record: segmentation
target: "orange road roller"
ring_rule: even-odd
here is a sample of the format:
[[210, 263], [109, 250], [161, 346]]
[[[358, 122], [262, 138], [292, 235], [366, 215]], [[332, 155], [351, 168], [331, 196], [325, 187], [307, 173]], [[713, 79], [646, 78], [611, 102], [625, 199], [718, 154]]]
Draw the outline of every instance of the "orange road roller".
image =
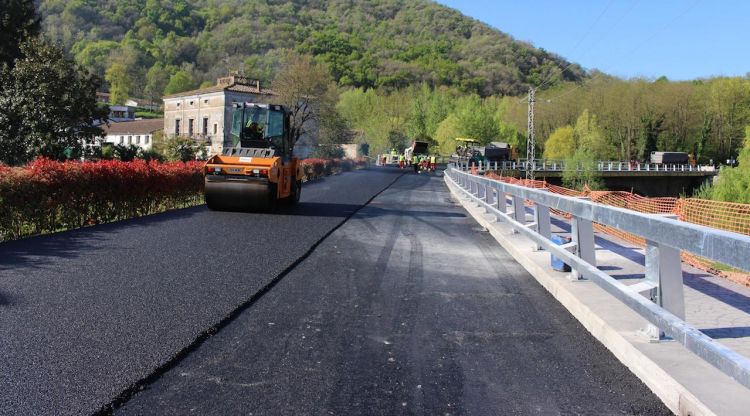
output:
[[213, 155], [204, 166], [205, 202], [210, 210], [273, 211], [280, 202], [298, 203], [301, 195], [303, 171], [298, 159], [293, 154], [294, 140], [291, 136], [290, 113], [283, 105], [247, 103], [235, 103], [233, 107], [232, 126], [230, 135], [233, 145], [224, 148], [221, 155]]

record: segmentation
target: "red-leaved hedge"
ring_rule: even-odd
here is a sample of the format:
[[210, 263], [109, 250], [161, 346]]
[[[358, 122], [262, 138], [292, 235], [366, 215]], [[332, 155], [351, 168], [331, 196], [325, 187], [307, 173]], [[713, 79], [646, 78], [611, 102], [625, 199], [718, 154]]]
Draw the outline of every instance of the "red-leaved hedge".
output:
[[46, 233], [151, 214], [169, 209], [183, 207], [200, 203], [203, 189], [202, 162], [149, 163], [139, 159], [132, 162], [110, 161], [86, 162], [59, 162], [46, 159], [39, 159], [24, 167], [10, 168], [0, 167], [0, 241], [36, 234]]
[[[202, 169], [204, 162], [199, 161], [184, 163], [180, 162], [166, 163], [135, 161], [59, 162], [47, 159], [39, 159], [23, 167], [8, 167], [0, 164], [0, 241], [131, 218], [203, 203], [203, 182]], [[348, 160], [305, 159], [301, 162], [306, 176], [306, 180], [317, 179], [321, 177], [366, 166], [366, 159]]]

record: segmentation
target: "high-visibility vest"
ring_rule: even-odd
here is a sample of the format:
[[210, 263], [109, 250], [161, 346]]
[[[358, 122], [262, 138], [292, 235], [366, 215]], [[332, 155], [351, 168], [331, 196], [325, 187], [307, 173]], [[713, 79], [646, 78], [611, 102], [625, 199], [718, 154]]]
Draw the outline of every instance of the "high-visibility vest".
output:
[[437, 157], [434, 156], [430, 157], [430, 162], [433, 164], [437, 163], [436, 162], [436, 158]]

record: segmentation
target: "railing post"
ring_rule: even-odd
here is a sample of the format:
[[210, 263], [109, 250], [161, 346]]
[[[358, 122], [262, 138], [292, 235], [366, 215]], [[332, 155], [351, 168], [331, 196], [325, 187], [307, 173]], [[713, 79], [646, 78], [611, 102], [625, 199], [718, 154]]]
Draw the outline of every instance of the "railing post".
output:
[[[680, 251], [676, 248], [646, 240], [645, 257], [645, 275], [646, 281], [651, 287], [645, 295], [661, 307], [683, 320], [685, 319], [685, 307], [683, 278]], [[665, 338], [664, 331], [649, 323], [644, 331], [652, 341], [656, 341]], [[658, 216], [677, 220], [676, 214], [653, 214]]]
[[[526, 222], [526, 216], [524, 202], [524, 198], [516, 195], [512, 195], [513, 211], [513, 218], [523, 226]], [[514, 234], [519, 233], [514, 227], [511, 232]]]
[[[536, 229], [537, 233], [547, 239], [551, 239], [551, 232], [550, 211], [549, 207], [542, 205], [538, 203], [534, 203], [534, 220], [536, 224]], [[535, 250], [539, 251], [544, 248], [539, 244], [535, 242]]]
[[[593, 226], [593, 222], [589, 220], [584, 219], [573, 216], [571, 220], [571, 234], [572, 240], [575, 244], [575, 254], [584, 261], [595, 267], [596, 267], [595, 242]], [[574, 269], [571, 273], [570, 278], [575, 281], [587, 279], [581, 273]], [[588, 200], [588, 197], [581, 197], [580, 200]]]
[[507, 198], [505, 193], [501, 190], [501, 186], [500, 184], [496, 184], [497, 197], [496, 204], [496, 208], [501, 212], [505, 214], [507, 214]]

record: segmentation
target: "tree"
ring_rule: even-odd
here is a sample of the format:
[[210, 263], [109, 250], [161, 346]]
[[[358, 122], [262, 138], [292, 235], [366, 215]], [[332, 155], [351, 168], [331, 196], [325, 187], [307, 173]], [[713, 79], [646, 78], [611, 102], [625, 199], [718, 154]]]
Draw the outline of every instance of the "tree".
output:
[[588, 151], [595, 159], [602, 160], [606, 160], [610, 158], [612, 153], [610, 150], [603, 132], [599, 125], [596, 114], [591, 114], [585, 108], [577, 120], [573, 131], [577, 147]]
[[127, 68], [123, 64], [115, 63], [106, 70], [105, 77], [110, 86], [110, 101], [115, 104], [124, 104], [127, 99], [129, 98], [133, 83], [127, 72]]
[[289, 54], [286, 67], [282, 69], [273, 82], [273, 89], [281, 103], [285, 105], [291, 112], [291, 136], [294, 143], [303, 135], [307, 133], [314, 133], [321, 125], [323, 120], [334, 112], [338, 96], [327, 69], [324, 65], [315, 63], [310, 55]]
[[16, 65], [11, 69], [7, 67], [0, 69], [0, 126], [0, 161], [12, 165], [24, 164], [38, 155], [58, 159], [65, 159], [67, 155], [82, 155], [84, 142], [93, 142], [94, 138], [102, 135], [102, 130], [93, 123], [105, 119], [108, 113], [106, 106], [99, 106], [96, 100], [96, 90], [101, 82], [96, 76], [86, 72], [65, 55], [61, 48], [42, 38], [32, 38], [23, 42], [19, 48], [24, 58], [16, 61]]
[[23, 56], [23, 52], [20, 46], [23, 41], [28, 38], [38, 36], [40, 29], [40, 20], [36, 13], [34, 2], [33, 0], [0, 0], [0, 35], [0, 68], [4, 63], [11, 67], [14, 66], [15, 60]]
[[581, 190], [586, 186], [594, 191], [602, 188], [601, 179], [600, 175], [597, 169], [597, 163], [595, 157], [588, 151], [584, 149], [578, 149], [570, 156], [565, 159], [565, 167], [562, 177], [563, 185], [570, 188]]
[[170, 80], [170, 72], [162, 65], [156, 62], [148, 71], [146, 75], [146, 84], [144, 91], [146, 98], [153, 101], [157, 101], [161, 99]]
[[164, 90], [164, 94], [166, 95], [178, 93], [190, 90], [195, 88], [195, 82], [192, 77], [188, 72], [184, 70], [180, 70], [171, 76]]
[[456, 114], [460, 131], [465, 136], [479, 141], [484, 145], [496, 139], [499, 134], [499, 126], [494, 116], [494, 110], [490, 105], [486, 105], [478, 96], [469, 96], [459, 101], [458, 106], [459, 110]]
[[750, 125], [745, 130], [744, 146], [740, 151], [738, 159], [739, 165], [733, 168], [727, 167], [723, 168], [718, 178], [715, 183], [710, 189], [709, 195], [711, 199], [748, 204], [750, 204]]
[[460, 130], [458, 125], [459, 121], [455, 115], [451, 114], [439, 124], [435, 134], [435, 137], [438, 143], [439, 154], [446, 156], [453, 154], [455, 152], [457, 145], [455, 139], [460, 136]]
[[570, 126], [564, 126], [556, 129], [544, 144], [544, 158], [547, 160], [562, 160], [571, 157], [576, 151], [576, 142], [574, 136], [574, 129]]

